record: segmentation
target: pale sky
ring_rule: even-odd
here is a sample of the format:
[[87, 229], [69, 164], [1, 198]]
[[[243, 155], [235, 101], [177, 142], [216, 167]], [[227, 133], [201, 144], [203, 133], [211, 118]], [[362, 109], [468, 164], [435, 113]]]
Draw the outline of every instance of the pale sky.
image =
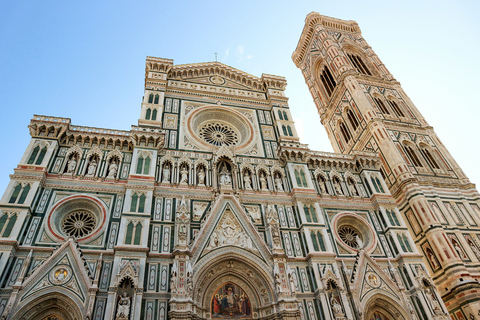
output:
[[435, 130], [472, 182], [480, 184], [480, 171], [477, 165], [480, 154], [478, 147], [480, 104], [476, 94], [479, 90], [477, 76], [480, 70], [478, 55], [480, 51], [480, 6], [478, 1], [296, 1], [195, 1], [152, 1], [13, 1], [0, 3], [0, 92], [1, 124], [0, 190], [2, 194], [30, 139], [27, 126], [33, 114], [72, 118], [72, 124], [105, 128], [129, 130], [139, 117], [144, 81], [145, 57], [152, 56], [174, 59], [174, 64], [196, 63], [214, 61], [216, 51], [219, 61], [259, 77], [264, 73], [285, 76], [288, 82], [286, 93], [301, 141], [314, 150], [333, 151], [321, 123], [312, 99], [300, 71], [296, 68], [291, 59], [303, 28], [306, 15], [311, 11], [337, 18], [357, 21], [364, 37]]

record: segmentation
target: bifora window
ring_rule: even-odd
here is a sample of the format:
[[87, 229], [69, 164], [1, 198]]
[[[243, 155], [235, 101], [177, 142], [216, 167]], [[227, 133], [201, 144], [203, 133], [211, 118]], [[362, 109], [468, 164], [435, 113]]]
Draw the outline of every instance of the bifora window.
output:
[[217, 146], [224, 146], [222, 145], [230, 146], [237, 145], [239, 141], [239, 137], [237, 132], [231, 127], [225, 124], [219, 123], [208, 123], [202, 127], [199, 131], [199, 135], [202, 139], [210, 144]]
[[96, 221], [95, 217], [92, 213], [83, 210], [79, 210], [70, 213], [66, 215], [61, 224], [62, 229], [65, 234], [77, 238], [81, 238], [86, 236], [94, 230], [96, 226]]

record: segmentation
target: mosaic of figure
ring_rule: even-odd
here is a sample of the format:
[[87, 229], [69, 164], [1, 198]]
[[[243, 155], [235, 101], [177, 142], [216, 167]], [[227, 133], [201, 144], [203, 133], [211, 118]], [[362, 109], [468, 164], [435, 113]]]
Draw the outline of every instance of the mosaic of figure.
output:
[[211, 307], [212, 309], [212, 318], [215, 319], [226, 319], [224, 318], [232, 319], [251, 318], [251, 307], [250, 300], [246, 293], [238, 286], [232, 283], [227, 283], [218, 288], [212, 299]]

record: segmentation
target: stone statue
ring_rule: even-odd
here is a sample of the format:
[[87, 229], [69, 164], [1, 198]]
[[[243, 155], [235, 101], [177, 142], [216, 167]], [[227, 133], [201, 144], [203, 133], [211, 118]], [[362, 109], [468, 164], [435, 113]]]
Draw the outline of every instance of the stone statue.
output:
[[284, 191], [281, 178], [278, 175], [275, 179], [275, 184], [277, 188], [277, 191], [281, 192]]
[[198, 178], [198, 185], [200, 186], [204, 186], [205, 184], [205, 172], [203, 168], [204, 167], [201, 167], [197, 174]]
[[357, 235], [356, 234], [355, 240], [356, 238], [357, 245], [357, 249], [360, 250], [364, 249], [364, 243], [361, 238]]
[[73, 157], [68, 161], [67, 166], [67, 173], [72, 174], [74, 173], [76, 167], [77, 161], [76, 163], [75, 157]]
[[334, 180], [334, 187], [337, 194], [338, 195], [343, 195], [343, 192], [341, 187], [340, 182], [339, 182], [336, 180]]
[[452, 241], [454, 247], [461, 259], [467, 259], [466, 255], [465, 254], [459, 245], [456, 241]]
[[250, 190], [252, 189], [251, 182], [250, 174], [247, 172], [245, 172], [244, 177], [244, 186], [246, 190]]
[[332, 297], [331, 300], [332, 309], [334, 316], [341, 315], [342, 313], [342, 308], [341, 306], [335, 297]]
[[109, 166], [109, 172], [107, 178], [115, 179], [117, 173], [118, 167], [116, 163], [113, 159]]
[[220, 173], [220, 185], [222, 186], [231, 185], [231, 175], [229, 171], [227, 169], [226, 165], [224, 165]]
[[162, 183], [169, 183], [170, 181], [170, 169], [168, 164], [167, 163], [164, 167], [163, 172], [163, 176]]
[[129, 319], [130, 309], [130, 297], [128, 297], [126, 292], [124, 292], [122, 297], [121, 295], [118, 303], [116, 319]]
[[288, 275], [290, 284], [290, 289], [293, 296], [296, 292], [296, 288], [293, 276], [293, 272], [295, 271], [291, 270], [290, 271]]
[[434, 294], [431, 288], [430, 287], [426, 287], [425, 289], [425, 293], [429, 302], [430, 303], [435, 314], [440, 314], [442, 311], [439, 303], [434, 295]]
[[170, 289], [171, 293], [176, 293], [176, 283], [177, 281], [176, 272], [172, 272], [170, 280]]
[[278, 273], [275, 273], [275, 285], [277, 293], [281, 293], [282, 291], [282, 287], [280, 277]]
[[187, 184], [188, 182], [188, 171], [186, 167], [187, 166], [183, 166], [181, 170], [181, 177], [180, 184]]
[[327, 194], [326, 188], [325, 185], [325, 181], [321, 178], [319, 179], [319, 183], [320, 189], [322, 194]]
[[432, 268], [435, 269], [439, 266], [438, 265], [435, 259], [435, 258], [432, 253], [427, 250], [426, 253], [427, 253], [427, 257], [428, 257], [432, 265]]
[[97, 163], [94, 157], [93, 157], [89, 164], [89, 166], [87, 172], [87, 176], [93, 176], [95, 174], [97, 166]]
[[261, 173], [260, 176], [259, 181], [260, 179], [260, 185], [262, 190], [267, 190], [267, 183], [264, 173]]
[[350, 192], [352, 196], [358, 196], [358, 193], [355, 187], [354, 183], [349, 183], [348, 186]]

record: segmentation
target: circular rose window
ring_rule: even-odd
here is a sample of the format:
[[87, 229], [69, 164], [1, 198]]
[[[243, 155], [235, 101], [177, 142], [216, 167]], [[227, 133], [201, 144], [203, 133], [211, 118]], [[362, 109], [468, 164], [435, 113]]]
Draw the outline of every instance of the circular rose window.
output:
[[376, 241], [375, 232], [373, 228], [367, 220], [358, 214], [343, 212], [334, 216], [332, 220], [332, 228], [335, 232], [333, 234], [338, 244], [347, 251], [352, 253], [358, 251], [359, 247], [368, 252], [372, 252], [376, 246]]
[[236, 145], [239, 141], [239, 134], [231, 127], [225, 124], [217, 123], [206, 123], [199, 131], [199, 136], [205, 141], [210, 144], [217, 146], [223, 146], [221, 145], [231, 146]]
[[99, 234], [103, 227], [106, 221], [106, 209], [104, 205], [99, 199], [85, 195], [76, 195], [62, 199], [54, 205], [50, 213], [47, 221], [49, 234], [59, 240], [64, 240], [69, 237], [73, 237], [79, 240], [95, 239]]
[[69, 236], [77, 238], [82, 238], [88, 235], [95, 229], [96, 225], [96, 220], [94, 215], [90, 212], [83, 210], [68, 213], [63, 219], [62, 224], [62, 228], [63, 232]]

